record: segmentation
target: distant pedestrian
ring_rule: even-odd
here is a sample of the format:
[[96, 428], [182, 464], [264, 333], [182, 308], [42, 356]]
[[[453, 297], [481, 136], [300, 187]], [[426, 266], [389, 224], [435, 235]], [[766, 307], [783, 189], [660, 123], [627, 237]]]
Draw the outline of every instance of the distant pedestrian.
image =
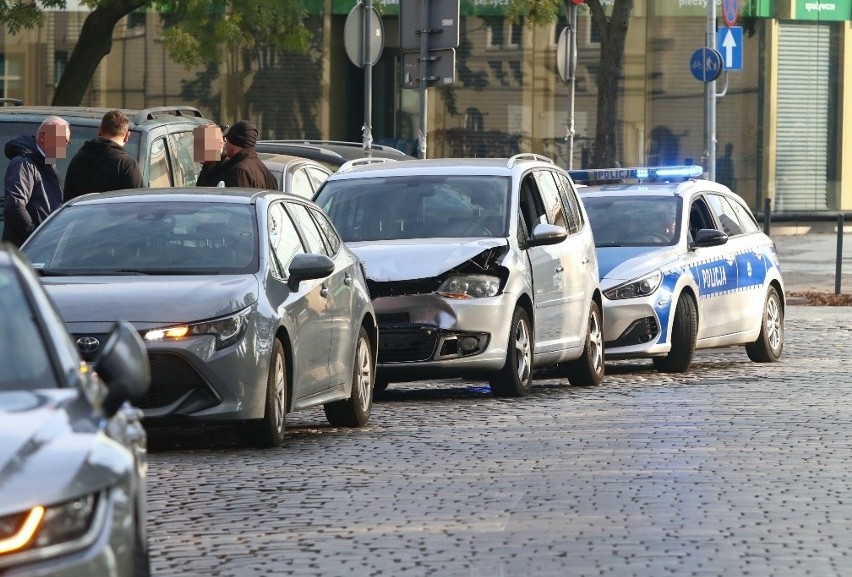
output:
[[725, 152], [724, 156], [717, 158], [716, 165], [716, 181], [726, 186], [732, 190], [735, 190], [735, 180], [734, 161], [732, 156], [734, 145], [731, 143], [727, 143], [725, 147]]
[[258, 188], [276, 190], [278, 189], [277, 181], [274, 176], [258, 157], [255, 149], [258, 133], [256, 126], [248, 120], [241, 120], [230, 127], [225, 135], [225, 152], [229, 159], [221, 165], [225, 186], [232, 187]]
[[194, 142], [194, 161], [203, 163], [196, 182], [196, 186], [217, 186], [219, 182], [223, 180], [223, 174], [222, 167], [227, 158], [224, 151], [224, 140], [222, 128], [214, 123], [196, 127], [193, 132]]
[[10, 161], [5, 174], [4, 205], [3, 212], [5, 221], [1, 239], [19, 247], [52, 211], [59, 207], [63, 201], [61, 180], [55, 168], [56, 159], [65, 158], [70, 140], [70, 127], [67, 121], [57, 116], [50, 116], [41, 123], [35, 136], [27, 135], [17, 137], [6, 143], [3, 151]]
[[64, 200], [67, 201], [87, 193], [143, 187], [142, 174], [137, 160], [129, 155], [124, 148], [130, 137], [130, 119], [119, 110], [111, 110], [103, 116], [98, 132], [98, 136], [85, 142], [70, 162], [66, 174]]

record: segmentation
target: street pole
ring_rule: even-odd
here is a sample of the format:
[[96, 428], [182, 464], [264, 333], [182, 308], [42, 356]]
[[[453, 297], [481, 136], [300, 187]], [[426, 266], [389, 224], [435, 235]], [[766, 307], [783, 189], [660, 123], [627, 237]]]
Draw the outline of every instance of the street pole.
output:
[[371, 120], [372, 108], [372, 56], [371, 52], [372, 14], [373, 9], [372, 4], [372, 0], [365, 0], [364, 7], [363, 30], [363, 45], [362, 50], [364, 69], [364, 125], [362, 129], [363, 135], [363, 148], [366, 156], [371, 158], [372, 152], [372, 144], [373, 140], [371, 130], [372, 118]]
[[[716, 177], [716, 81], [705, 82], [705, 147], [707, 178], [714, 182]], [[706, 46], [716, 51], [716, 3], [711, 0], [707, 2]]]
[[419, 86], [420, 100], [420, 124], [418, 140], [419, 158], [424, 159], [427, 157], [427, 99], [428, 77], [429, 39], [429, 0], [421, 0], [420, 61], [420, 82]]
[[573, 170], [573, 165], [575, 126], [575, 103], [576, 73], [577, 45], [576, 38], [577, 6], [572, 2], [566, 2], [568, 25], [570, 35], [570, 39], [568, 51], [568, 59], [566, 63], [566, 68], [569, 72], [569, 113], [567, 130], [568, 148], [568, 170]]

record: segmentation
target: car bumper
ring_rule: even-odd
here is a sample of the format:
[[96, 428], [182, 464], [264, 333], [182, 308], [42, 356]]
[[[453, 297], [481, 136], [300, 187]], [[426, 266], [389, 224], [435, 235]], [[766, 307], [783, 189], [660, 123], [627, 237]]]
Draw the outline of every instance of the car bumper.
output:
[[608, 359], [661, 355], [669, 352], [670, 346], [667, 337], [671, 300], [658, 292], [647, 297], [615, 300], [604, 299], [604, 344]]

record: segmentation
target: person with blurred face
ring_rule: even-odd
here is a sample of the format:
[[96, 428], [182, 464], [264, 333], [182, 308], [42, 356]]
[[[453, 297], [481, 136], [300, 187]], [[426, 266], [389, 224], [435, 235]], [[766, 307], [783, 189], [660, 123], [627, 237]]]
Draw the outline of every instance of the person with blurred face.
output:
[[36, 135], [23, 135], [15, 138], [6, 143], [4, 151], [10, 161], [5, 174], [4, 204], [3, 211], [5, 220], [2, 239], [19, 247], [40, 223], [63, 202], [62, 183], [55, 166], [55, 160], [65, 158], [71, 135], [69, 122], [57, 116], [49, 116], [40, 125]]
[[124, 148], [130, 137], [130, 119], [119, 110], [111, 110], [103, 116], [98, 132], [98, 136], [93, 139], [86, 141], [70, 162], [66, 174], [63, 200], [67, 201], [83, 194], [123, 189], [140, 188], [144, 186], [141, 170], [136, 159], [127, 154]]
[[223, 179], [222, 166], [227, 157], [224, 152], [224, 140], [222, 128], [214, 123], [197, 127], [193, 130], [194, 141], [194, 160], [201, 163], [202, 167], [196, 182], [196, 186], [217, 186]]
[[225, 152], [229, 159], [222, 164], [224, 186], [277, 190], [278, 186], [277, 181], [274, 176], [259, 158], [255, 149], [258, 133], [256, 126], [251, 121], [241, 120], [229, 128], [225, 136]]

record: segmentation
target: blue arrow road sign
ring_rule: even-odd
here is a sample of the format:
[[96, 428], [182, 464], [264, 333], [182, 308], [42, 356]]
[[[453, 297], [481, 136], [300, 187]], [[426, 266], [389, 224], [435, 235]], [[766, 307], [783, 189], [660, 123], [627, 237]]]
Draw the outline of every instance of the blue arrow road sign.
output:
[[690, 60], [690, 69], [692, 74], [697, 80], [705, 82], [711, 82], [716, 80], [721, 73], [723, 67], [722, 56], [717, 50], [707, 47], [703, 47], [696, 50], [693, 54]]
[[720, 28], [717, 32], [717, 47], [723, 58], [724, 69], [739, 71], [743, 69], [743, 28], [739, 26]]

